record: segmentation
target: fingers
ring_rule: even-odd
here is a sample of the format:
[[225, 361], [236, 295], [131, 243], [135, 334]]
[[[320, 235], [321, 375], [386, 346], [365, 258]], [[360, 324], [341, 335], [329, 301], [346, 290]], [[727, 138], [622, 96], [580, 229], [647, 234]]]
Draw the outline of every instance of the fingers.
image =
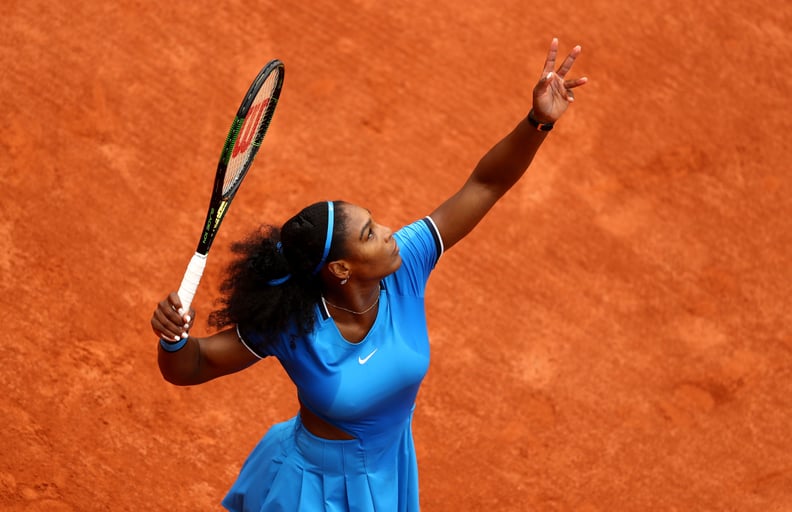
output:
[[575, 45], [556, 72], [554, 71], [558, 50], [558, 38], [553, 38], [545, 63], [542, 76], [533, 90], [533, 107], [535, 114], [545, 119], [554, 121], [560, 118], [570, 104], [576, 100], [574, 89], [588, 83], [588, 77], [568, 79], [566, 77], [581, 52], [581, 45]]
[[[187, 329], [190, 327], [192, 318], [194, 315], [194, 311], [192, 308], [189, 312], [185, 312], [182, 307], [181, 300], [176, 291], [169, 293], [168, 299], [170, 306], [171, 310], [177, 314], [180, 319], [184, 322], [184, 328]], [[177, 322], [180, 320], [176, 320]]]
[[565, 87], [568, 89], [576, 88], [585, 84], [589, 81], [587, 77], [582, 77], [574, 80], [569, 80], [565, 81]]
[[564, 82], [564, 87], [563, 89], [565, 96], [566, 101], [570, 102], [574, 102], [575, 98], [575, 92], [571, 89], [584, 85], [588, 81], [587, 77], [583, 77], [578, 79]]
[[181, 310], [181, 300], [177, 292], [173, 291], [168, 295], [167, 299], [171, 306], [177, 311]]
[[555, 62], [557, 54], [558, 48], [558, 38], [553, 38], [547, 56], [543, 69], [542, 76], [545, 77], [554, 70], [555, 66]]
[[537, 85], [537, 91], [549, 90], [555, 96], [570, 102], [574, 102], [574, 92], [570, 89], [584, 85], [588, 81], [587, 76], [573, 80], [564, 80], [559, 74], [551, 72], [542, 78]]
[[[558, 50], [559, 43], [558, 38], [553, 38], [545, 61], [542, 73], [543, 77], [554, 71]], [[570, 52], [556, 73], [561, 77], [564, 78], [571, 68], [582, 49], [581, 45], [576, 45]]]
[[580, 45], [576, 45], [572, 50], [556, 73], [562, 78], [564, 78], [571, 68], [574, 63], [577, 56], [581, 53], [582, 49]]
[[151, 320], [151, 326], [156, 334], [165, 339], [176, 341], [187, 336], [193, 322], [194, 312], [192, 309], [187, 315], [183, 310], [178, 295], [174, 292], [158, 304]]

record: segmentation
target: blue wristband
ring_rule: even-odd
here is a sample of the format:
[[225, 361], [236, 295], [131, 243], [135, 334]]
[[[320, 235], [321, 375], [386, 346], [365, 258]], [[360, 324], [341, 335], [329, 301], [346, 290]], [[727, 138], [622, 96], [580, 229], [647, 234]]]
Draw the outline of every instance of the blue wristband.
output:
[[185, 346], [189, 338], [183, 338], [179, 341], [174, 343], [169, 342], [161, 338], [160, 339], [160, 345], [162, 349], [168, 352], [174, 352], [178, 351]]

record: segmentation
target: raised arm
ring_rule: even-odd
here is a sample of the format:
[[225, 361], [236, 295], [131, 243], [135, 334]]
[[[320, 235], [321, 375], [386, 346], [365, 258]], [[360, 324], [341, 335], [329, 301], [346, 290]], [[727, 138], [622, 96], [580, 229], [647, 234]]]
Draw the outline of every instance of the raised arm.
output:
[[470, 232], [499, 199], [522, 177], [548, 133], [539, 129], [541, 125], [552, 124], [560, 118], [574, 99], [573, 89], [586, 83], [588, 78], [566, 79], [567, 75], [581, 50], [580, 46], [575, 46], [556, 72], [555, 70], [558, 40], [553, 38], [540, 79], [533, 90], [533, 106], [528, 116], [519, 123], [512, 131], [485, 154], [461, 189], [439, 206], [431, 215], [441, 234], [446, 249], [450, 248]]

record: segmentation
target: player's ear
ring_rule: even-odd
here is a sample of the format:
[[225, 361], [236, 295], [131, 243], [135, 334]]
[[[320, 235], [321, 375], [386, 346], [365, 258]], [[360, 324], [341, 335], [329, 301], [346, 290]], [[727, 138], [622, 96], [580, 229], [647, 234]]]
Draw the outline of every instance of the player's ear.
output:
[[349, 266], [345, 260], [341, 259], [328, 263], [327, 267], [331, 274], [340, 281], [349, 278], [350, 270]]

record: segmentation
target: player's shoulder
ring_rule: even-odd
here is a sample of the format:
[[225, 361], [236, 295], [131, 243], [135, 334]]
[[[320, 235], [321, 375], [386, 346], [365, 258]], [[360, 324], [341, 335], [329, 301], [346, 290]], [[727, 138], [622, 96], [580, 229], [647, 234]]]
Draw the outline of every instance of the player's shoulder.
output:
[[394, 235], [400, 245], [400, 250], [404, 249], [432, 253], [434, 257], [435, 261], [443, 254], [444, 250], [442, 238], [440, 232], [432, 218], [428, 216], [414, 221], [400, 228]]

